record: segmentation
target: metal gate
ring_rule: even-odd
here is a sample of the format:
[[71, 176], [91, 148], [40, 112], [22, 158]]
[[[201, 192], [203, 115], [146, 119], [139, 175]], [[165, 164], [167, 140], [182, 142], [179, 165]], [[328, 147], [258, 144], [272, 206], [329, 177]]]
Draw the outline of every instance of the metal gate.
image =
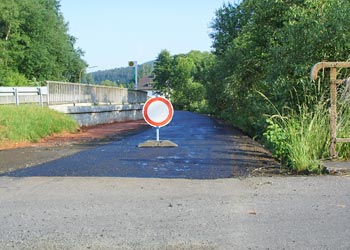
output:
[[346, 143], [350, 143], [350, 138], [337, 138], [337, 129], [336, 131], [337, 123], [337, 85], [343, 84], [345, 83], [349, 84], [349, 78], [345, 79], [337, 79], [337, 70], [341, 68], [350, 68], [350, 62], [320, 62], [315, 64], [311, 71], [311, 79], [315, 81], [318, 77], [318, 72], [322, 69], [330, 68], [330, 95], [331, 99], [330, 114], [330, 154], [331, 158], [337, 158], [338, 154], [336, 150], [336, 142]]

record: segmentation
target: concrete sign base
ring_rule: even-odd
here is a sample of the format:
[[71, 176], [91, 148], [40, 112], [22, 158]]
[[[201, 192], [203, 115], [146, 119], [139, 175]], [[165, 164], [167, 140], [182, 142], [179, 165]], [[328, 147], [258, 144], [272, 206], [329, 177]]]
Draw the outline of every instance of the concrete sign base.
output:
[[168, 140], [158, 140], [160, 141], [154, 140], [147, 140], [146, 142], [142, 143], [139, 144], [138, 147], [178, 147], [178, 145]]

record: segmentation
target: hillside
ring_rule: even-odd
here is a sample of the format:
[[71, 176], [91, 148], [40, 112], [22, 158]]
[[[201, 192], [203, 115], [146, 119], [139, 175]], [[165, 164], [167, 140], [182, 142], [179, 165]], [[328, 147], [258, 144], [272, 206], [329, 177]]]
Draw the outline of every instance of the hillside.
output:
[[[121, 68], [116, 68], [108, 70], [105, 70], [93, 72], [91, 74], [93, 81], [96, 84], [100, 84], [104, 82], [105, 81], [114, 83], [118, 85], [129, 85], [129, 84], [134, 82], [134, 68], [132, 67], [119, 67]], [[153, 72], [154, 66], [154, 61], [151, 61], [138, 65], [138, 79], [143, 78], [141, 77], [149, 75]]]

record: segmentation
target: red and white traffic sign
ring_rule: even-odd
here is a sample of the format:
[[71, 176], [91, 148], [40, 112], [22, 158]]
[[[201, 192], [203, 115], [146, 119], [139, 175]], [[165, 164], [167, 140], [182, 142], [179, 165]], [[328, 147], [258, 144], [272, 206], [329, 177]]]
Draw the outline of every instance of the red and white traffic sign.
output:
[[154, 97], [147, 100], [143, 107], [143, 116], [146, 122], [150, 125], [154, 127], [162, 127], [167, 125], [172, 119], [174, 111], [171, 102], [167, 99], [163, 97]]

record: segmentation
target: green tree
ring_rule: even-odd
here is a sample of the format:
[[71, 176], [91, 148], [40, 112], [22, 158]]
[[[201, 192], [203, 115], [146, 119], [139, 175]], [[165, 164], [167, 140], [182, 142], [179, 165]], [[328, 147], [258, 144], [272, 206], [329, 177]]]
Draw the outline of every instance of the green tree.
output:
[[158, 56], [155, 62], [154, 71], [155, 76], [154, 83], [155, 88], [162, 92], [163, 93], [170, 94], [172, 90], [172, 83], [170, 82], [170, 78], [172, 70], [172, 63], [173, 59], [169, 51], [165, 50], [162, 50]]
[[153, 61], [145, 63], [144, 63], [140, 65], [139, 64], [138, 74], [138, 78], [141, 78], [145, 76], [149, 76], [153, 74], [154, 66], [154, 65]]
[[155, 77], [155, 87], [163, 93], [167, 94], [171, 98], [173, 105], [177, 108], [196, 111], [200, 111], [206, 108], [206, 83], [214, 58], [212, 54], [208, 52], [192, 51], [187, 54], [182, 54], [171, 56], [169, 52], [164, 49], [159, 55], [155, 63], [155, 67], [154, 71]]
[[0, 2], [0, 64], [1, 68], [0, 73], [0, 85], [10, 85], [14, 83], [10, 81], [19, 77], [24, 77], [29, 80], [56, 80], [77, 81], [82, 68], [86, 67], [86, 63], [81, 59], [82, 51], [74, 48], [75, 39], [68, 34], [68, 29], [63, 17], [59, 10], [60, 6], [58, 0], [5, 0]]
[[[315, 85], [309, 81], [309, 72], [315, 63], [325, 60], [349, 60], [350, 19], [346, 17], [350, 10], [350, 2], [345, 0], [330, 1], [326, 0], [243, 0], [240, 4], [235, 6], [227, 4], [218, 10], [212, 24], [213, 31], [211, 35], [213, 39], [214, 54], [216, 55], [215, 71], [210, 81], [214, 91], [218, 91], [222, 95], [210, 92], [215, 98], [208, 98], [212, 104], [219, 104], [220, 110], [216, 110], [218, 114], [223, 116], [253, 135], [261, 135], [265, 126], [265, 118], [262, 114], [268, 114], [272, 112], [271, 106], [257, 92], [263, 93], [280, 112], [286, 105], [295, 110], [310, 94], [315, 95]], [[324, 85], [321, 89], [317, 89], [319, 95], [325, 94], [328, 86]]]

